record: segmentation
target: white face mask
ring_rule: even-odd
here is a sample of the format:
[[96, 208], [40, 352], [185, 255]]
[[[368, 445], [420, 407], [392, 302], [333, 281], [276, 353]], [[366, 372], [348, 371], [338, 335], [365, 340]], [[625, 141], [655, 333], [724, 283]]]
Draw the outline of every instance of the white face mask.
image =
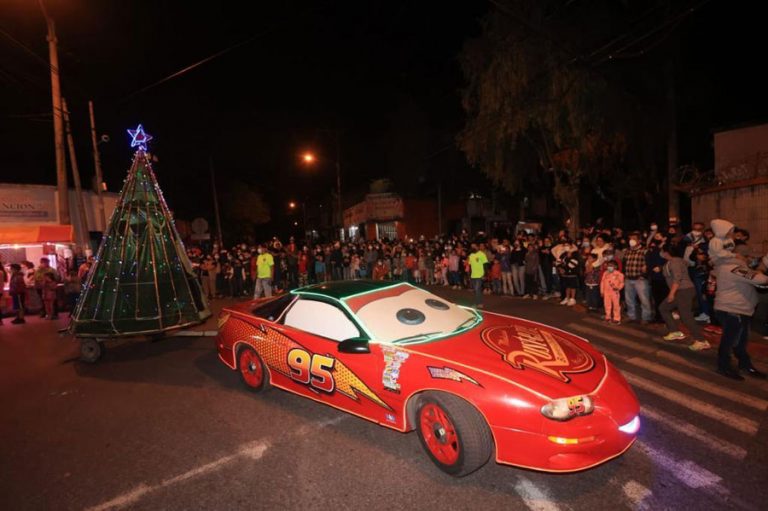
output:
[[614, 256], [611, 254], [609, 255], [605, 255], [605, 259], [608, 261], [609, 261], [613, 260]]
[[615, 267], [611, 266], [609, 266], [606, 268], [607, 272], [611, 273], [615, 271]]
[[629, 242], [629, 246], [633, 248], [637, 246], [638, 245], [638, 241], [634, 239], [630, 239]]

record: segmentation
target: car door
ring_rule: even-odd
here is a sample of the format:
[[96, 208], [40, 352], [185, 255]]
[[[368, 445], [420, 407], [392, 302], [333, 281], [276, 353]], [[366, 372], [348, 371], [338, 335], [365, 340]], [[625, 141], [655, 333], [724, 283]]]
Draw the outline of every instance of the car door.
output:
[[282, 318], [282, 330], [297, 344], [287, 353], [287, 365], [289, 369], [290, 390], [310, 398], [379, 422], [385, 422], [392, 409], [381, 394], [382, 366], [382, 353], [378, 345], [370, 343], [370, 353], [343, 353], [338, 350], [339, 342], [353, 338], [363, 338], [364, 334], [348, 312], [332, 301], [312, 298], [302, 296], [292, 304]]

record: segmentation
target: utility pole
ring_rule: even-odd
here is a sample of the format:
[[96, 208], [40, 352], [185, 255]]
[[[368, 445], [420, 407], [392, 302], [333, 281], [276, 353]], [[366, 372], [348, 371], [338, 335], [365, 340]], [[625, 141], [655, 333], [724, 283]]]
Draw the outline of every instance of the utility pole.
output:
[[344, 228], [343, 219], [342, 200], [341, 195], [341, 176], [340, 153], [339, 132], [335, 129], [336, 157], [337, 185], [337, 203], [339, 218], [339, 228], [342, 232]]
[[443, 232], [442, 209], [442, 178], [440, 178], [438, 182], [437, 195], [437, 204], [438, 226], [438, 233], [437, 231], [438, 236], [441, 236]]
[[677, 110], [675, 90], [674, 61], [670, 58], [667, 64], [666, 75], [666, 109], [668, 113], [667, 126], [667, 173], [668, 203], [668, 214], [669, 218], [677, 218], [680, 222], [680, 199], [676, 179], [678, 166], [677, 129]]
[[209, 164], [211, 180], [214, 208], [218, 236], [220, 245], [223, 246], [223, 235], [221, 226], [221, 222], [219, 210], [218, 200], [215, 181], [215, 174], [212, 154], [209, 158]]
[[69, 113], [67, 106], [66, 100], [62, 98], [62, 105], [65, 123], [67, 140], [69, 148], [70, 160], [72, 168], [73, 178], [77, 203], [80, 228], [79, 230], [81, 235], [78, 243], [83, 251], [89, 247], [88, 225], [82, 190], [81, 183], [71, 128]]
[[68, 189], [64, 145], [64, 140], [58, 56], [57, 47], [57, 40], [54, 20], [49, 16], [42, 0], [37, 0], [47, 24], [47, 38], [49, 49], [49, 56], [51, 75], [51, 84], [54, 130], [55, 152], [57, 176], [58, 207], [59, 224], [71, 224], [68, 196]]
[[106, 232], [106, 219], [102, 189], [103, 178], [95, 125], [95, 118], [94, 114], [93, 101], [88, 100], [89, 110], [91, 134], [96, 182], [97, 204], [99, 211], [99, 217], [102, 223], [103, 231]]

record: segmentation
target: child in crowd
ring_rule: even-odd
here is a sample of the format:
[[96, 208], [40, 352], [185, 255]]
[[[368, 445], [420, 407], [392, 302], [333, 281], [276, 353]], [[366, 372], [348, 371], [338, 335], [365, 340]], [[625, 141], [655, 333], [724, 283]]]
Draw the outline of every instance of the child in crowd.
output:
[[593, 312], [598, 311], [600, 307], [600, 300], [601, 294], [600, 289], [601, 269], [594, 266], [597, 261], [597, 254], [589, 254], [585, 266], [584, 279], [586, 290], [586, 299], [588, 311]]
[[72, 316], [81, 290], [81, 283], [80, 272], [73, 270], [68, 273], [68, 274], [65, 280], [64, 288], [70, 317]]
[[[605, 321], [620, 325], [621, 321], [620, 294], [624, 286], [624, 276], [618, 269], [618, 265], [616, 261], [610, 260], [605, 263], [605, 272], [602, 276], [600, 286], [600, 292], [603, 297], [605, 312]], [[613, 320], [610, 319], [613, 315]]]
[[492, 292], [496, 295], [500, 295], [502, 290], [502, 279], [501, 262], [499, 258], [494, 258], [491, 268], [490, 275], [492, 286]]
[[44, 274], [44, 278], [42, 284], [42, 297], [44, 305], [45, 319], [54, 320], [54, 306], [57, 296], [57, 288], [58, 284], [55, 279], [53, 272], [48, 272]]
[[578, 279], [580, 262], [576, 256], [577, 247], [570, 245], [562, 255], [560, 263], [561, 269], [561, 279], [563, 280], [565, 292], [565, 298], [559, 303], [562, 305], [572, 306], [576, 304], [576, 291], [578, 287]]

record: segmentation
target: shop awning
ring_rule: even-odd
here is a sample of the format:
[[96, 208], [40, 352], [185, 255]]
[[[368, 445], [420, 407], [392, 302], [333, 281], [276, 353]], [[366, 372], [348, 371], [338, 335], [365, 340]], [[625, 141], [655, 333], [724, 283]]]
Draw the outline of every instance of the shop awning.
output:
[[74, 238], [73, 225], [45, 224], [17, 224], [13, 225], [0, 225], [0, 245], [26, 244], [43, 243], [72, 243]]

